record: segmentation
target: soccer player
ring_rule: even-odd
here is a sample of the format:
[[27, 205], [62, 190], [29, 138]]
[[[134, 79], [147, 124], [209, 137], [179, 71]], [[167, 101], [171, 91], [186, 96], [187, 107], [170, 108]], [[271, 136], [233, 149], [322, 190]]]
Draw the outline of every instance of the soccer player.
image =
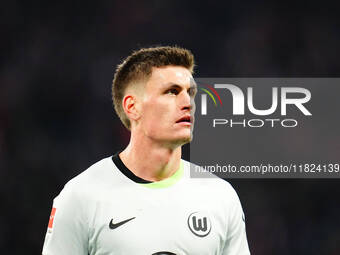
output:
[[105, 254], [152, 255], [181, 254], [200, 255], [216, 254], [221, 255], [238, 255], [249, 254], [243, 211], [237, 194], [228, 182], [217, 178], [189, 178], [190, 163], [181, 159], [181, 147], [192, 139], [195, 106], [193, 101], [197, 90], [192, 78], [194, 59], [190, 51], [177, 47], [157, 47], [140, 49], [126, 58], [116, 71], [112, 87], [114, 106], [117, 113], [123, 123], [131, 132], [130, 142], [124, 150], [98, 162], [67, 183], [59, 195], [55, 198], [43, 249], [43, 255], [101, 255]]

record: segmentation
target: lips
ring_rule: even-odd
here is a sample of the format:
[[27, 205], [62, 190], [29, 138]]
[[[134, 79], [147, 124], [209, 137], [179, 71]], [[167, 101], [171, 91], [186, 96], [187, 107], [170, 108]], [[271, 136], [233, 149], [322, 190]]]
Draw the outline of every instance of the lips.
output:
[[180, 118], [180, 119], [175, 122], [177, 123], [192, 123], [193, 120], [191, 116], [190, 115], [186, 115]]

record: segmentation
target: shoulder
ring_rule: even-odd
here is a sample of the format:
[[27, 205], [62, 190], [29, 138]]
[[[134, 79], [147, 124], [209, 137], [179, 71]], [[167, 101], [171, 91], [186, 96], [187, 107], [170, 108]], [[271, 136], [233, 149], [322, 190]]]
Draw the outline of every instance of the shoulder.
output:
[[92, 165], [75, 177], [70, 180], [66, 185], [71, 186], [79, 186], [86, 185], [90, 183], [94, 183], [101, 182], [108, 174], [112, 174], [113, 164], [111, 157], [107, 157], [97, 162]]
[[[113, 176], [114, 172], [113, 170], [114, 166], [110, 157], [101, 160], [95, 163], [88, 168], [84, 171], [67, 182], [62, 190], [56, 199], [60, 197], [64, 197], [71, 196], [74, 198], [80, 197], [84, 198], [91, 194], [98, 192], [106, 185], [109, 176]], [[111, 178], [109, 179], [115, 179]]]
[[184, 165], [185, 177], [190, 183], [194, 183], [198, 190], [201, 190], [202, 192], [206, 192], [211, 195], [219, 197], [225, 201], [234, 202], [238, 202], [239, 200], [238, 196], [235, 190], [231, 184], [227, 181], [209, 172], [203, 171], [197, 174], [198, 169], [201, 169], [201, 167], [190, 162], [183, 160], [182, 161]]

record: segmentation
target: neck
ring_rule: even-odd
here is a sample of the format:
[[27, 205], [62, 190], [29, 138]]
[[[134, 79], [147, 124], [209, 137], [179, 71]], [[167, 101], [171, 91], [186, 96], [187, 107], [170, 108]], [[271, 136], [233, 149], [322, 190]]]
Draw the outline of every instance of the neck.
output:
[[143, 179], [151, 181], [159, 181], [167, 178], [171, 176], [178, 170], [180, 166], [181, 154], [181, 145], [175, 148], [171, 148], [147, 139], [138, 139], [132, 133], [129, 145], [119, 155], [121, 159], [128, 169], [132, 171], [135, 175]]

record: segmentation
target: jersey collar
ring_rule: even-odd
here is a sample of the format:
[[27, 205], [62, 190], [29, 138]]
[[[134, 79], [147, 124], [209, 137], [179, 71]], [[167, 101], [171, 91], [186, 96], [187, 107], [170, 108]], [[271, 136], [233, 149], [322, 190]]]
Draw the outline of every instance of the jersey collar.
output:
[[112, 156], [112, 161], [121, 172], [123, 174], [128, 178], [133, 181], [133, 182], [138, 183], [143, 186], [149, 188], [157, 189], [158, 188], [165, 188], [171, 186], [181, 179], [183, 175], [184, 171], [183, 166], [183, 161], [181, 160], [179, 169], [171, 176], [170, 177], [163, 180], [154, 182], [146, 180], [135, 175], [131, 170], [127, 168], [120, 158], [119, 155], [120, 152], [118, 152]]

